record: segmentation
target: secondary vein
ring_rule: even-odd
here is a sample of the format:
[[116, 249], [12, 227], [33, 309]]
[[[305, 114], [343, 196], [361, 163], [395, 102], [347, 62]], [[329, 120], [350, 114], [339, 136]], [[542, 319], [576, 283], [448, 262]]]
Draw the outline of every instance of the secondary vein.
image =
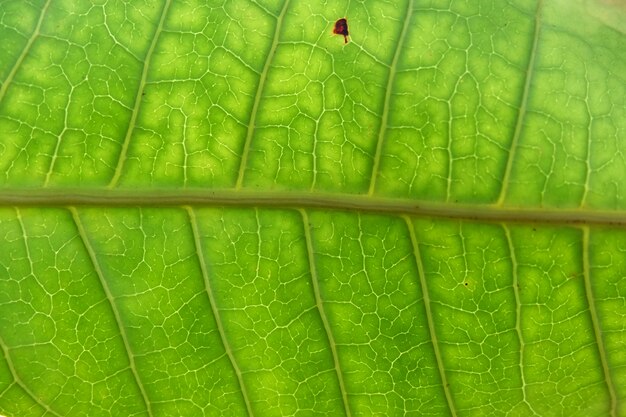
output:
[[129, 366], [141, 394], [142, 399], [150, 417], [154, 415], [152, 410], [152, 406], [144, 386], [141, 381], [135, 361], [134, 354], [131, 348], [127, 333], [122, 320], [121, 315], [115, 303], [114, 297], [109, 287], [99, 263], [95, 252], [89, 241], [84, 227], [77, 210], [75, 207], [68, 207], [78, 231], [79, 236], [87, 252], [95, 272], [99, 279], [100, 284], [110, 305], [124, 345], [129, 362]]
[[190, 207], [185, 207], [191, 224], [195, 247], [198, 260], [203, 277], [205, 288], [209, 301], [210, 306], [217, 326], [218, 332], [225, 350], [227, 356], [236, 375], [246, 408], [248, 416], [252, 417], [254, 415], [246, 386], [240, 369], [236, 361], [231, 347], [224, 330], [220, 313], [216, 303], [215, 297], [210, 283], [208, 271], [203, 253], [204, 253], [199, 231], [197, 218], [194, 210]]
[[396, 49], [389, 69], [389, 73], [383, 107], [382, 118], [378, 136], [377, 145], [374, 158], [368, 194], [373, 195], [376, 185], [384, 139], [387, 130], [391, 97], [399, 58], [405, 41], [412, 15], [413, 5], [413, 0], [410, 0], [407, 5], [404, 23], [400, 37], [396, 45]]
[[456, 417], [457, 415], [452, 395], [450, 391], [443, 363], [443, 361], [432, 315], [430, 299], [428, 288], [426, 282], [425, 272], [414, 229], [411, 221], [408, 216], [404, 216], [404, 218], [410, 238], [418, 271], [419, 280], [421, 287], [427, 321], [438, 371], [439, 373], [447, 405], [452, 417]]
[[141, 77], [137, 91], [131, 117], [122, 146], [114, 174], [108, 186], [110, 188], [116, 187], [120, 179], [126, 159], [131, 137], [135, 127], [142, 99], [142, 92], [145, 86], [148, 75], [148, 71], [150, 62], [158, 41], [160, 34], [163, 31], [164, 23], [172, 0], [166, 0], [161, 13], [160, 20], [145, 58]]
[[263, 69], [260, 76], [248, 126], [237, 179], [235, 188], [239, 190], [242, 186], [253, 135], [256, 127], [256, 119], [262, 95], [264, 90], [268, 72], [278, 46], [278, 42], [284, 20], [290, 1], [286, 0], [280, 13], [277, 18], [275, 30], [271, 47], [266, 57]]
[[336, 347], [336, 343], [325, 311], [323, 302], [320, 291], [317, 270], [315, 264], [313, 247], [309, 224], [308, 216], [305, 210], [301, 209], [300, 212], [302, 219], [305, 238], [311, 274], [311, 278], [313, 286], [316, 305], [322, 321], [328, 340], [341, 393], [344, 410], [347, 417], [351, 417], [352, 415], [349, 405], [347, 391], [343, 377], [341, 365]]
[[41, 27], [49, 7], [52, 2], [51, 0], [47, 0], [41, 11], [38, 21], [34, 30], [26, 44], [20, 55], [16, 61], [4, 82], [0, 87], [0, 103], [3, 99], [9, 86], [12, 82], [16, 74], [22, 63], [26, 57], [32, 46], [35, 40], [40, 34]]
[[588, 303], [596, 343], [604, 377], [609, 395], [610, 401], [610, 416], [615, 417], [618, 415], [617, 404], [617, 395], [613, 380], [612, 380], [602, 333], [600, 326], [601, 326], [596, 306], [595, 299], [591, 282], [589, 258], [590, 236], [589, 227], [582, 227], [583, 237], [583, 273], [585, 288], [585, 292]]
[[542, 4], [543, 0], [538, 0], [535, 16], [533, 39], [529, 60], [526, 72], [522, 96], [513, 137], [511, 144], [501, 188], [500, 194], [497, 201], [497, 205], [502, 205], [506, 197], [511, 175], [513, 163], [515, 156], [515, 152], [518, 147], [519, 140], [522, 132], [524, 120], [527, 112], [527, 108], [530, 92], [538, 46], [538, 42], [541, 30], [541, 22]]
[[60, 415], [50, 408], [47, 404], [43, 403], [39, 397], [35, 393], [30, 390], [26, 384], [22, 381], [17, 372], [15, 368], [12, 360], [9, 354], [9, 349], [2, 338], [0, 336], [0, 348], [1, 348], [10, 372], [15, 382], [27, 395], [33, 399], [33, 401], [45, 410], [52, 415], [57, 417], [61, 417]]
[[525, 342], [521, 326], [522, 314], [522, 307], [520, 295], [518, 271], [518, 265], [512, 238], [510, 231], [506, 224], [502, 224], [505, 234], [511, 259], [511, 268], [513, 279], [513, 290], [515, 299], [516, 315], [516, 321], [515, 328], [520, 348], [519, 367], [522, 386], [522, 398], [534, 415], [539, 417], [539, 415], [534, 409], [528, 399], [527, 386], [524, 369], [525, 349]]

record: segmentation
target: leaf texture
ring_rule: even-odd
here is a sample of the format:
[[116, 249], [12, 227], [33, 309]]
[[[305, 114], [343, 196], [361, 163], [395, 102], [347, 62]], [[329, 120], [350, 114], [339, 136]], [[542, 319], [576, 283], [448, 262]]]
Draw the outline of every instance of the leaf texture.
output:
[[[17, 1], [0, 0], [0, 367], [0, 414], [8, 416], [154, 416], [187, 415], [260, 416], [626, 416], [626, 175], [626, 57], [620, 20], [626, 13], [621, 3], [598, 0], [536, 0], [312, 2], [263, 0]], [[331, 34], [335, 20], [347, 18], [350, 42]]]

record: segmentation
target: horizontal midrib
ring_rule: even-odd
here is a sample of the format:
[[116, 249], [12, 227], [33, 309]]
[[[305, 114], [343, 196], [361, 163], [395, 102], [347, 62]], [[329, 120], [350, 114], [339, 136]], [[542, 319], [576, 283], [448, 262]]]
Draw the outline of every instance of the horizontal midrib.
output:
[[0, 192], [0, 206], [76, 206], [129, 207], [203, 206], [297, 208], [318, 208], [340, 210], [354, 210], [363, 212], [401, 214], [427, 217], [469, 219], [496, 222], [548, 223], [559, 224], [599, 224], [615, 226], [626, 226], [626, 212], [620, 211], [524, 207], [510, 207], [505, 205], [449, 203], [386, 197], [371, 197], [364, 195], [341, 194], [282, 191], [213, 190], [185, 189], [181, 190], [165, 189], [136, 190], [132, 189], [83, 189], [5, 189]]

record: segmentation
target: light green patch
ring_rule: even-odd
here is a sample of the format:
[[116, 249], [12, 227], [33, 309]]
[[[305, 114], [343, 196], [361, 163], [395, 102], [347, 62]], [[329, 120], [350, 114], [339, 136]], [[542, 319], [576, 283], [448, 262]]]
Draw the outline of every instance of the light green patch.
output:
[[[167, 415], [292, 416], [623, 416], [626, 393], [625, 177], [626, 99], [623, 5], [603, 0], [391, 2], [385, 0], [318, 2], [258, 0], [94, 0], [0, 1], [0, 392], [0, 414], [8, 416], [163, 416]], [[332, 35], [336, 20], [346, 18], [350, 36]]]
[[246, 211], [236, 212], [208, 209], [198, 211], [201, 239], [205, 248], [208, 277], [225, 330], [225, 336], [233, 351], [235, 361], [242, 371], [244, 388], [249, 392], [253, 410], [273, 415], [286, 412], [294, 413], [299, 409], [308, 409], [315, 413], [328, 413], [340, 406], [340, 394], [319, 313], [316, 309], [310, 271], [294, 261], [306, 255], [305, 243], [301, 238], [302, 227], [295, 212], [275, 211]]
[[[443, 394], [436, 367], [432, 366], [434, 360], [428, 326], [422, 304], [418, 302], [422, 297], [415, 259], [410, 240], [406, 239], [406, 225], [398, 219], [393, 220], [383, 217], [336, 213], [332, 216], [321, 212], [311, 214], [313, 248], [317, 254], [315, 260], [320, 288], [320, 293], [334, 339], [349, 400], [349, 406], [355, 415], [391, 415], [402, 412], [418, 412], [422, 415], [444, 415], [448, 412], [443, 401]], [[416, 398], [411, 402], [397, 401], [401, 398]], [[431, 381], [427, 384], [415, 384], [410, 381]], [[425, 398], [436, 398], [433, 402], [419, 400]]]

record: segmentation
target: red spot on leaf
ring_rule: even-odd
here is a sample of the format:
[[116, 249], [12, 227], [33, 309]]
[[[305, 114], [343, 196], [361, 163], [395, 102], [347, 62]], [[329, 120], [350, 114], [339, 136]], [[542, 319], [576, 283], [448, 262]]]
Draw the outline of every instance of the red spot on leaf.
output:
[[335, 23], [333, 30], [333, 34], [341, 35], [344, 36], [344, 42], [348, 44], [348, 37], [349, 35], [347, 19], [346, 18], [342, 18], [338, 20]]

